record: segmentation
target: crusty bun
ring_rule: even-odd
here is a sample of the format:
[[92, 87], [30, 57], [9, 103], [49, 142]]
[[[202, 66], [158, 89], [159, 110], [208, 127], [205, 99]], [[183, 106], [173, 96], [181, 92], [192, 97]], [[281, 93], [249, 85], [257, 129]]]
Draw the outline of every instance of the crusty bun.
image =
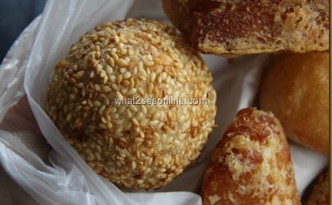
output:
[[321, 51], [328, 50], [329, 34], [329, 4], [327, 0], [281, 0], [277, 1], [271, 0], [255, 0], [251, 1], [229, 0], [163, 0], [164, 9], [173, 24], [186, 35], [191, 44], [200, 52], [221, 55], [234, 55], [260, 53], [283, 51], [290, 51], [303, 53], [310, 51]]
[[294, 141], [307, 147], [327, 154], [329, 149], [329, 73], [328, 69], [329, 65], [329, 58], [327, 52], [316, 53], [298, 54], [285, 54], [276, 56], [266, 75], [263, 79], [259, 95], [259, 102], [262, 109], [273, 112], [280, 121], [284, 128], [287, 136]]
[[46, 110], [48, 114], [65, 137], [87, 163], [99, 174], [120, 186], [137, 189], [154, 189], [167, 184], [178, 175], [194, 160], [198, 157], [208, 138], [214, 124], [216, 93], [212, 86], [212, 77], [200, 56], [194, 53], [175, 29], [157, 21], [128, 19], [123, 21], [117, 21], [98, 26], [92, 31], [82, 36], [80, 40], [74, 44], [66, 58], [58, 63], [47, 96]]
[[277, 204], [288, 205], [296, 205], [300, 204], [296, 186], [289, 148], [282, 128], [278, 120], [271, 114], [251, 108], [240, 110], [235, 119], [225, 132], [222, 139], [217, 146], [212, 156], [211, 160], [204, 177], [202, 194], [204, 205], [273, 205]]
[[329, 172], [327, 168], [326, 170], [322, 172], [319, 176], [314, 182], [313, 186], [310, 191], [308, 195], [307, 197], [306, 195], [303, 205], [329, 205]]

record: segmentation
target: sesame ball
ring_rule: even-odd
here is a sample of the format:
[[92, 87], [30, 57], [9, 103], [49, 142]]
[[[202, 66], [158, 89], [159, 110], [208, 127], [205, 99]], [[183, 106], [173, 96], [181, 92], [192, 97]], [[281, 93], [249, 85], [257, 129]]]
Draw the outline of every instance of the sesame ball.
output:
[[53, 78], [47, 94], [46, 111], [66, 139], [94, 171], [119, 186], [136, 189], [155, 189], [167, 184], [184, 171], [189, 164], [198, 157], [208, 138], [213, 126], [216, 113], [216, 93], [211, 84], [212, 76], [200, 56], [194, 52], [185, 42], [184, 38], [173, 28], [157, 21], [128, 19], [104, 24], [99, 26], [82, 36], [79, 41], [73, 44], [67, 56], [56, 65]]

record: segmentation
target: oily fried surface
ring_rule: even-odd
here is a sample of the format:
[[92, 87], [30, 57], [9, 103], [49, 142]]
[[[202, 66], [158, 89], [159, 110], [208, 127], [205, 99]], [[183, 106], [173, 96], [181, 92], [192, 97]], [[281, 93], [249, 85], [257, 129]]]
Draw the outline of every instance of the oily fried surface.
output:
[[256, 0], [250, 1], [228, 0], [221, 0], [217, 1], [209, 0], [164, 0], [164, 10], [174, 25], [185, 34], [187, 38], [190, 42], [199, 52], [220, 55], [235, 55], [285, 51], [300, 52], [319, 51], [328, 50], [329, 20], [329, 8], [328, 1], [324, 0], [295, 0], [291, 1], [281, 0]]

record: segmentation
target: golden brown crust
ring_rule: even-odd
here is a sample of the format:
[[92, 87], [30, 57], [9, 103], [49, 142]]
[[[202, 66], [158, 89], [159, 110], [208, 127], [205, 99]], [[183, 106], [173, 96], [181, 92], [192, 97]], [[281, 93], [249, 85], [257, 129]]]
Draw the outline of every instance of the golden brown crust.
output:
[[260, 107], [264, 110], [273, 112], [280, 121], [284, 128], [287, 136], [294, 141], [307, 147], [327, 154], [329, 149], [329, 135], [328, 131], [329, 121], [328, 117], [329, 109], [329, 104], [328, 100], [329, 92], [329, 74], [328, 69], [329, 61], [327, 52], [322, 53], [295, 54], [288, 54], [278, 55], [275, 59], [262, 82], [261, 89], [259, 94], [260, 98]]
[[228, 128], [213, 154], [209, 165], [206, 171], [203, 183], [203, 205], [247, 205], [290, 204], [294, 205], [299, 204], [299, 199], [295, 183], [289, 148], [281, 126], [277, 119], [270, 114], [251, 108], [240, 110], [233, 122]]
[[304, 205], [328, 205], [329, 203], [329, 172], [327, 168], [325, 171], [321, 173], [317, 179], [315, 181], [312, 189], [308, 197], [306, 201], [305, 199]]
[[214, 124], [216, 93], [212, 85], [212, 77], [202, 58], [193, 52], [191, 48], [183, 42], [183, 37], [174, 28], [157, 21], [138, 19], [128, 19], [121, 21], [110, 22], [99, 26], [82, 36], [79, 41], [72, 45], [71, 50], [64, 59], [57, 64], [47, 95], [45, 110], [67, 140], [94, 171], [120, 186], [137, 189], [156, 189], [169, 183], [177, 176], [193, 161], [198, 157], [206, 142]]
[[200, 52], [220, 55], [229, 54], [247, 54], [269, 52], [284, 51], [284, 50], [297, 52], [320, 51], [328, 50], [329, 16], [328, 15], [329, 8], [328, 1], [324, 0], [294, 0], [290, 1], [282, 0], [256, 0], [252, 1], [222, 0], [217, 1], [209, 0], [164, 0], [164, 10], [174, 25], [185, 34], [193, 46]]

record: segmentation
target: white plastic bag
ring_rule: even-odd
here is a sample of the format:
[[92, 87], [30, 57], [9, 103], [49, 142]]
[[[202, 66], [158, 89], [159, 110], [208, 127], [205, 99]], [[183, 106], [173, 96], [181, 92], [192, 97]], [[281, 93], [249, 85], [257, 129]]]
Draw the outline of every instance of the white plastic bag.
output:
[[[239, 109], [253, 105], [258, 86], [263, 64], [269, 56], [261, 55], [240, 57], [230, 61], [214, 56], [203, 56], [214, 76], [214, 83], [218, 96], [217, 104], [218, 110], [216, 121], [219, 127], [213, 131], [206, 147], [196, 164], [174, 180], [171, 184], [154, 192], [126, 193], [93, 172], [66, 141], [43, 111], [47, 88], [52, 76], [52, 72], [56, 63], [67, 54], [70, 46], [83, 34], [101, 23], [131, 17], [143, 17], [167, 21], [161, 9], [161, 2], [157, 0], [70, 0], [49, 0], [41, 18], [35, 20], [21, 36], [11, 50], [0, 68], [0, 121], [4, 118], [0, 128], [0, 162], [8, 174], [27, 192], [40, 204], [81, 204], [91, 205], [95, 204], [134, 205], [201, 205], [201, 200], [198, 194], [202, 177], [211, 152], [222, 135], [223, 131]], [[292, 146], [292, 153], [298, 186], [301, 193], [307, 185], [316, 175], [326, 163], [327, 159], [321, 155], [298, 146]], [[32, 116], [27, 112], [30, 108], [20, 105], [19, 109], [15, 109], [7, 113], [8, 108], [17, 103], [26, 92], [30, 106], [42, 133], [40, 133]], [[52, 147], [50, 150], [42, 135]], [[22, 85], [24, 81], [25, 91]]]

